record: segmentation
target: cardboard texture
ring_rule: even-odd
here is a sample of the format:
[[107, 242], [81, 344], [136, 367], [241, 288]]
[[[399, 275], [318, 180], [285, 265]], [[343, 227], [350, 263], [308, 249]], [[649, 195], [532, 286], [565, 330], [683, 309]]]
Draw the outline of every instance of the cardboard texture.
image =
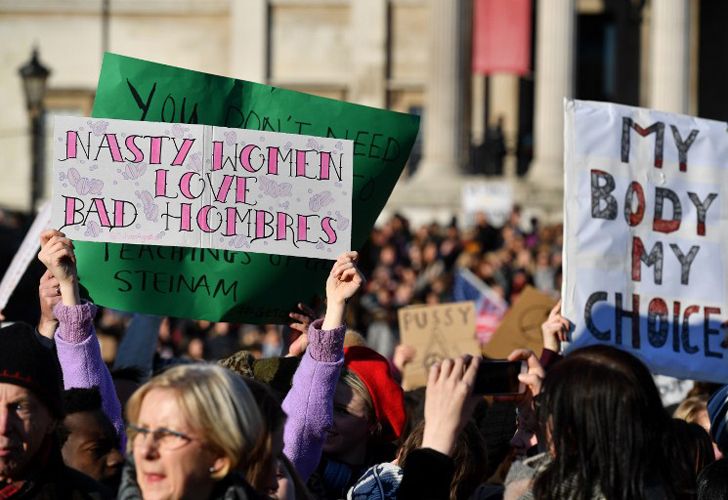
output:
[[454, 358], [464, 354], [479, 355], [479, 347], [475, 335], [475, 302], [458, 302], [431, 306], [420, 305], [401, 308], [398, 313], [401, 343], [416, 348], [416, 358], [406, 365], [403, 375], [403, 389], [410, 390], [426, 385], [429, 369], [433, 364], [446, 358]]

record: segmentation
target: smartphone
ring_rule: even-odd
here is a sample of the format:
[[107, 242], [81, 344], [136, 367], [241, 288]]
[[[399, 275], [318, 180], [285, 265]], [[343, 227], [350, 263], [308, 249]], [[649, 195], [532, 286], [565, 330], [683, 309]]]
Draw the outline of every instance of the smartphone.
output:
[[473, 394], [484, 395], [511, 395], [524, 393], [526, 389], [526, 385], [519, 381], [518, 375], [522, 373], [527, 373], [527, 363], [523, 361], [493, 360], [489, 359], [481, 359], [473, 390]]

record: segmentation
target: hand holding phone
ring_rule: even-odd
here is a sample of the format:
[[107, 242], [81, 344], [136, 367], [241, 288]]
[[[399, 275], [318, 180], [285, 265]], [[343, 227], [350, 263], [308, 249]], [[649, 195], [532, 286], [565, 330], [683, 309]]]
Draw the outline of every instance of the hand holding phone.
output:
[[544, 370], [535, 354], [530, 349], [516, 349], [508, 356], [508, 360], [513, 361], [525, 361], [527, 364], [527, 372], [519, 376], [519, 380], [524, 382], [531, 397], [536, 396], [541, 392], [541, 388], [545, 374]]

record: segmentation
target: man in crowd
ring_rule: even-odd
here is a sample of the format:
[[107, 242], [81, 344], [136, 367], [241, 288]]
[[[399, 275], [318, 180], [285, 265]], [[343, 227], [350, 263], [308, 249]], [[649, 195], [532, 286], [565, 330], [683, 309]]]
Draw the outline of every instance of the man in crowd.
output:
[[61, 371], [55, 352], [42, 345], [33, 327], [22, 322], [0, 329], [0, 498], [67, 498], [72, 499], [105, 498], [100, 486], [91, 478], [66, 466], [63, 462], [55, 428], [64, 416], [62, 397], [63, 386]]
[[124, 458], [119, 449], [119, 440], [113, 425], [102, 409], [102, 397], [97, 387], [93, 388], [75, 388], [64, 391], [64, 404], [66, 416], [58, 429], [59, 441], [62, 445], [62, 456], [67, 465], [110, 487], [115, 492], [119, 486]]

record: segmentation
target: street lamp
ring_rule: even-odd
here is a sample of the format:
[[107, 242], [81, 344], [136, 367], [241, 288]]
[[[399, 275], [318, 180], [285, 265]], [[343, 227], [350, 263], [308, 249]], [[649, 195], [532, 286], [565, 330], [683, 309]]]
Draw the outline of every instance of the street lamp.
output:
[[45, 98], [47, 77], [51, 74], [50, 70], [41, 64], [38, 58], [38, 49], [34, 47], [31, 60], [18, 69], [22, 80], [28, 112], [31, 120], [31, 138], [32, 176], [31, 199], [31, 211], [35, 211], [37, 203], [43, 193], [44, 181], [44, 148], [43, 139], [44, 133], [43, 126], [44, 96]]

